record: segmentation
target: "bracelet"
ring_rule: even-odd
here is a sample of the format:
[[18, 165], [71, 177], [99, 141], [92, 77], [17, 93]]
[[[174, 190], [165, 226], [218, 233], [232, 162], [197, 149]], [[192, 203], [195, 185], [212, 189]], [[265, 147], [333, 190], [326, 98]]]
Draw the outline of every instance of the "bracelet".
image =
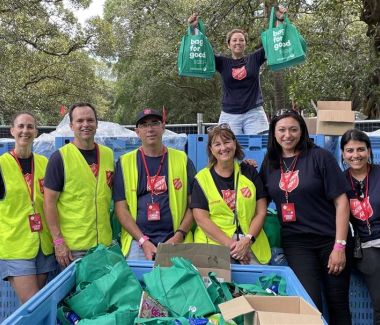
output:
[[149, 238], [149, 237], [145, 235], [144, 235], [138, 240], [138, 244], [140, 248], [141, 248], [144, 242], [150, 239]]
[[340, 243], [336, 243], [335, 242], [334, 247], [333, 249], [339, 251], [344, 251], [346, 246]]
[[64, 240], [61, 236], [60, 238], [56, 238], [58, 239], [53, 240], [53, 243], [55, 247], [63, 244], [64, 242]]
[[175, 233], [179, 233], [178, 232], [182, 234], [183, 238], [184, 240], [187, 234], [187, 232], [185, 232], [185, 231], [181, 229], [177, 229], [175, 232]]

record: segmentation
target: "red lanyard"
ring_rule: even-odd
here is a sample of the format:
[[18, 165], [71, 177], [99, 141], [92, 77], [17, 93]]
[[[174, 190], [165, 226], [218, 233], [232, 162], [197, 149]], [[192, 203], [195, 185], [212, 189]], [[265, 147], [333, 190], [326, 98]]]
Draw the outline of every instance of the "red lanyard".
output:
[[139, 148], [139, 149], [141, 153], [143, 162], [144, 164], [145, 170], [148, 176], [148, 180], [150, 187], [151, 195], [153, 199], [155, 184], [160, 173], [162, 168], [163, 163], [166, 153], [165, 147], [163, 147], [162, 157], [156, 174], [153, 179], [151, 178], [148, 167], [147, 165], [144, 151], [142, 147]]
[[363, 200], [360, 200], [360, 197], [357, 192], [354, 185], [352, 174], [350, 168], [349, 171], [350, 179], [353, 191], [355, 192], [356, 197], [360, 204], [363, 212], [365, 213], [365, 216], [368, 224], [368, 212], [365, 205], [363, 205], [364, 200], [367, 199], [368, 195], [369, 185], [369, 176], [370, 166], [368, 166], [367, 169], [366, 181], [366, 185], [365, 196]]
[[33, 208], [34, 208], [34, 160], [32, 155], [31, 164], [31, 181], [32, 179], [30, 186], [24, 176], [23, 172], [22, 167], [15, 151], [14, 149], [11, 153], [12, 157], [13, 156], [17, 163], [20, 169], [21, 173], [22, 174], [26, 185], [30, 196]]
[[95, 143], [96, 155], [96, 163], [95, 167], [93, 171], [94, 176], [97, 178], [99, 173], [99, 167], [100, 169], [99, 162], [99, 148], [97, 144], [98, 143]]
[[[288, 170], [285, 174], [283, 167], [283, 163], [281, 159], [280, 162], [280, 167], [281, 175], [281, 179], [284, 183], [285, 193], [286, 202], [288, 203], [288, 189], [291, 178], [292, 179], [298, 158], [298, 155], [296, 155], [292, 163], [289, 167], [289, 172]], [[288, 176], [284, 176], [289, 173], [290, 170], [290, 175]]]

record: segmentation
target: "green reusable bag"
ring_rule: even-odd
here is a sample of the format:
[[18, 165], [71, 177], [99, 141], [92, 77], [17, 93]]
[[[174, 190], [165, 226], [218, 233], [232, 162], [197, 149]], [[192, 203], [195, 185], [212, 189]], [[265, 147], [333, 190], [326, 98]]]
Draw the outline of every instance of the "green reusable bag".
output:
[[170, 267], [163, 267], [157, 266], [150, 272], [143, 275], [146, 288], [149, 294], [161, 304], [168, 309], [172, 316], [176, 317], [183, 316], [199, 317], [214, 313], [216, 309], [208, 294], [200, 274], [190, 261], [181, 257], [173, 257], [171, 261], [173, 265]]
[[109, 247], [107, 247], [101, 243], [95, 247], [90, 249], [87, 253], [82, 259], [77, 262], [76, 267], [76, 286], [83, 282], [91, 282], [99, 278], [108, 273], [113, 266], [121, 261], [126, 261], [121, 251], [120, 246], [116, 244]]
[[136, 318], [134, 322], [134, 324], [141, 324], [160, 325], [175, 325], [179, 324], [184, 325], [190, 325], [189, 320], [183, 317], [175, 318], [177, 317], [162, 317], [158, 318]]
[[203, 22], [199, 18], [198, 25], [199, 31], [197, 35], [192, 34], [192, 27], [189, 25], [187, 34], [182, 39], [177, 59], [178, 69], [179, 76], [184, 76], [197, 77], [209, 79], [212, 78], [215, 72], [215, 59], [212, 47], [205, 34], [205, 30]]
[[276, 20], [274, 7], [272, 7], [268, 29], [261, 33], [261, 39], [269, 68], [274, 71], [293, 66], [304, 62], [306, 58], [307, 47], [304, 39], [300, 34], [295, 26], [291, 23], [286, 15], [283, 23], [276, 27], [273, 26]]
[[266, 235], [267, 235], [269, 243], [271, 248], [275, 247], [278, 248], [282, 247], [281, 244], [281, 227], [280, 223], [278, 219], [277, 213], [275, 210], [268, 208], [267, 210], [267, 214], [265, 219], [263, 228]]
[[138, 311], [142, 292], [141, 286], [135, 275], [124, 259], [113, 266], [108, 273], [90, 283], [83, 282], [78, 285], [77, 290], [74, 294], [66, 298], [64, 301], [80, 318], [93, 318], [106, 313], [112, 312], [116, 310], [123, 310]]

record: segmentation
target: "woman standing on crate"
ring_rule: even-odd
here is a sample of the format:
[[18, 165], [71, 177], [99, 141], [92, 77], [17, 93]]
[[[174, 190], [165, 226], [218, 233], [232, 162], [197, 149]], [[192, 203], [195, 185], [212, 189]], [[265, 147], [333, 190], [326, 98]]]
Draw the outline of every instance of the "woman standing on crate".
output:
[[31, 113], [23, 112], [15, 115], [10, 131], [15, 140], [15, 149], [0, 156], [0, 263], [1, 279], [9, 281], [16, 293], [21, 303], [25, 302], [44, 286], [48, 272], [55, 270], [56, 264], [53, 252], [52, 240], [45, 221], [43, 210], [43, 183], [47, 161], [45, 157], [32, 153], [33, 141], [37, 134], [35, 117]]
[[373, 156], [370, 139], [364, 132], [354, 129], [348, 131], [342, 136], [340, 146], [342, 153], [343, 162], [349, 168], [345, 170], [345, 174], [352, 188], [347, 193], [350, 202], [351, 216], [351, 222], [354, 228], [355, 234], [355, 241], [354, 260], [356, 268], [361, 272], [367, 284], [374, 310], [374, 324], [380, 325], [380, 281], [379, 281], [380, 269], [380, 166], [373, 164]]
[[334, 325], [338, 324], [347, 325], [351, 324], [351, 320], [349, 308], [349, 290], [351, 257], [353, 244], [352, 237], [348, 235], [349, 221], [349, 208], [346, 192], [349, 188], [348, 184], [334, 157], [328, 151], [314, 145], [310, 139], [304, 119], [296, 111], [286, 111], [272, 119], [269, 130], [268, 151], [263, 163], [260, 173], [269, 196], [275, 202], [282, 228], [282, 240], [284, 253], [290, 266], [320, 311], [322, 311], [322, 302], [321, 283], [324, 287], [329, 314], [329, 324]]
[[[227, 46], [230, 51], [231, 56], [215, 55], [216, 70], [220, 73], [223, 89], [222, 103], [221, 112], [218, 123], [228, 123], [235, 134], [257, 134], [268, 130], [268, 121], [263, 106], [264, 105], [260, 81], [260, 68], [266, 60], [264, 49], [261, 47], [249, 54], [245, 54], [248, 38], [247, 33], [241, 29], [233, 29], [227, 33], [226, 40]], [[195, 13], [188, 18], [188, 22], [197, 32], [198, 22], [198, 14]], [[276, 8], [276, 16], [279, 21], [283, 21], [284, 13], [288, 10], [281, 5]]]
[[233, 262], [244, 264], [267, 264], [271, 257], [271, 253], [267, 237], [262, 229], [266, 213], [267, 203], [261, 180], [255, 167], [244, 162], [239, 164], [237, 160], [243, 159], [244, 153], [234, 134], [228, 124], [221, 124], [208, 129], [208, 144], [207, 148], [209, 159], [209, 165], [198, 173], [195, 178], [190, 206], [193, 210], [193, 214], [197, 223], [197, 227], [194, 234], [194, 242], [224, 245], [230, 248], [230, 252]]

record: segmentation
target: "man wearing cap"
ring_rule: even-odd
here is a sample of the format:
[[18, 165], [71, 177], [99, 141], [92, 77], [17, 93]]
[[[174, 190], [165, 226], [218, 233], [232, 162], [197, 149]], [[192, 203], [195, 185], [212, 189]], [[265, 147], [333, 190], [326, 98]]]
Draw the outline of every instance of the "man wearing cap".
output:
[[193, 221], [192, 211], [187, 206], [195, 173], [195, 169], [193, 164], [183, 151], [165, 147], [162, 142], [165, 126], [161, 112], [151, 109], [145, 109], [137, 114], [136, 125], [136, 132], [142, 143], [141, 147], [131, 152], [122, 155], [116, 166], [113, 195], [117, 215], [122, 226], [121, 241], [123, 254], [129, 259], [154, 259], [158, 243], [171, 243], [192, 242], [191, 228]]
[[95, 108], [90, 103], [76, 103], [69, 108], [70, 127], [74, 133], [74, 141], [62, 147], [50, 157], [47, 168], [44, 183], [44, 209], [48, 225], [53, 238], [56, 258], [59, 264], [64, 267], [70, 264], [73, 259], [83, 256], [87, 250], [101, 243], [108, 246], [112, 241], [112, 233], [109, 213], [112, 194], [112, 178], [114, 170], [114, 162], [113, 153], [110, 148], [96, 144], [94, 139], [98, 123]]

